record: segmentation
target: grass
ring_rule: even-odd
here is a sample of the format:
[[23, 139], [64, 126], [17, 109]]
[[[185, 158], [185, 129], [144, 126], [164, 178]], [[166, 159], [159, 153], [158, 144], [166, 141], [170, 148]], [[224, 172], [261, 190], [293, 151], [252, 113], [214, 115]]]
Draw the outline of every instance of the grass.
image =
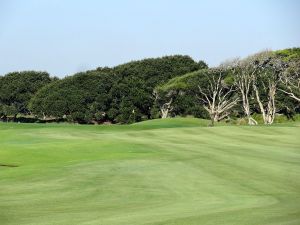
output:
[[274, 126], [228, 126], [208, 127], [208, 121], [189, 118], [183, 119], [156, 120], [125, 126], [91, 126], [60, 124], [0, 124], [0, 225], [162, 225], [295, 225], [300, 223], [300, 124], [292, 123]]

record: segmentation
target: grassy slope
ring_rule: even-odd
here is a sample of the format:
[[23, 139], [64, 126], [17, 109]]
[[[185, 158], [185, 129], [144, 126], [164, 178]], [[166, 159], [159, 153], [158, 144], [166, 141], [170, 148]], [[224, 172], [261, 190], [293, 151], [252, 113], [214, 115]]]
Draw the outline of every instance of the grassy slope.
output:
[[8, 167], [0, 166], [0, 225], [120, 225], [200, 225], [227, 225], [263, 225], [300, 224], [300, 130], [299, 126], [245, 127], [232, 126], [208, 127], [206, 121], [191, 119], [172, 119], [151, 121], [128, 126], [93, 126], [24, 124], [0, 124], [0, 164], [12, 164], [20, 167]]

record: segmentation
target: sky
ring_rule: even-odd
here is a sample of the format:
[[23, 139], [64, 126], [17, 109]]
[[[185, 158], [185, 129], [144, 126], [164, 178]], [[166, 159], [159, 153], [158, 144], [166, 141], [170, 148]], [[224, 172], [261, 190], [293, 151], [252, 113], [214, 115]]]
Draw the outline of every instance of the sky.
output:
[[15, 71], [30, 70], [47, 71], [53, 76], [63, 77], [78, 72], [105, 66], [113, 66], [135, 60], [152, 57], [158, 57], [177, 54], [189, 55], [197, 61], [203, 60], [211, 66], [216, 66], [227, 59], [238, 57], [243, 57], [261, 50], [270, 49], [274, 50], [293, 47], [300, 47], [300, 1], [295, 0], [177, 0], [27, 0], [0, 0], [0, 75]]

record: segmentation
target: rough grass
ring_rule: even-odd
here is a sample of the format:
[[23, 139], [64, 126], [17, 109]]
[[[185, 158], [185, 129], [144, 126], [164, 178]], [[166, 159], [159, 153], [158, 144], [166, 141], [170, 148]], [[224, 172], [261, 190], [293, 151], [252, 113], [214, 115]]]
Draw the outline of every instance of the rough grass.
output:
[[57, 124], [0, 124], [0, 225], [7, 225], [163, 225], [285, 225], [300, 224], [300, 129], [297, 123], [266, 127], [228, 126], [208, 127], [208, 121], [190, 119], [179, 119], [155, 120], [127, 126], [90, 126]]

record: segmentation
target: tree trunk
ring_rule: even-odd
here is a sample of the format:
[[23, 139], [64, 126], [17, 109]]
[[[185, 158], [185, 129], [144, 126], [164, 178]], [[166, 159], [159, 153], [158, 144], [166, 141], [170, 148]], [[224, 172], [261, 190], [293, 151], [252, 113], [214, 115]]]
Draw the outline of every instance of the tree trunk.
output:
[[209, 117], [211, 117], [211, 126], [213, 127], [215, 124], [215, 116], [213, 114]]
[[258, 90], [256, 86], [254, 84], [254, 88], [256, 95], [256, 99], [259, 105], [261, 113], [262, 113], [264, 124], [270, 125], [271, 124], [274, 122], [276, 110], [275, 103], [276, 85], [272, 84], [270, 84], [269, 88], [268, 99], [268, 103], [266, 109], [263, 105], [263, 104], [260, 99]]
[[162, 109], [161, 107], [161, 111], [162, 119], [164, 119], [168, 117], [169, 109]]
[[171, 106], [172, 102], [173, 99], [171, 98], [172, 99], [168, 102], [164, 104], [160, 107], [161, 113], [161, 118], [163, 119], [168, 117], [169, 112], [173, 110], [173, 107]]
[[276, 86], [273, 84], [271, 84], [269, 88], [269, 99], [267, 107], [267, 113], [266, 124], [272, 124], [274, 120], [276, 111], [275, 102]]
[[250, 112], [250, 107], [249, 100], [247, 95], [242, 94], [244, 112], [248, 120], [248, 125], [257, 125], [257, 121], [251, 117]]
[[250, 116], [249, 118], [248, 116], [248, 125], [257, 125], [258, 124], [256, 120]]
[[14, 114], [13, 118], [13, 122], [16, 122], [17, 114]]

